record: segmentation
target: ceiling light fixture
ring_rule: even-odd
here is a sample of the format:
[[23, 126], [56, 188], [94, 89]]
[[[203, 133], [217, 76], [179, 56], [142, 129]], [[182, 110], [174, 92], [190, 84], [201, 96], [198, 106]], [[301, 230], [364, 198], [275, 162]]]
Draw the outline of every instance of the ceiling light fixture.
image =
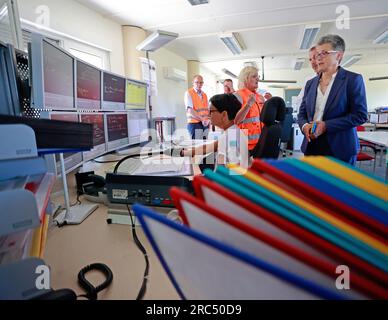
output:
[[369, 81], [385, 80], [388, 80], [388, 76], [383, 76], [381, 77], [377, 77], [369, 78]]
[[341, 65], [343, 67], [349, 67], [357, 62], [362, 59], [362, 55], [360, 54], [354, 54], [356, 55], [347, 56], [342, 60]]
[[294, 70], [301, 70], [306, 60], [305, 58], [297, 58], [294, 65]]
[[205, 4], [207, 4], [210, 2], [207, 0], [188, 0], [191, 5], [193, 6]]
[[303, 50], [310, 49], [320, 29], [320, 24], [316, 24], [312, 25], [306, 25], [304, 31], [302, 40], [300, 44], [300, 49]]
[[244, 67], [250, 66], [258, 69], [257, 63], [254, 61], [248, 61], [243, 63]]
[[179, 35], [176, 33], [169, 32], [165, 31], [157, 30], [150, 35], [141, 43], [136, 47], [137, 50], [142, 51], [152, 52], [157, 50], [178, 37]]
[[236, 79], [239, 77], [227, 69], [225, 68], [221, 70], [223, 71], [222, 72], [231, 77]]
[[375, 44], [384, 44], [388, 42], [388, 28], [387, 30], [378, 36], [373, 42]]
[[234, 55], [238, 55], [242, 53], [243, 49], [242, 45], [237, 38], [238, 34], [236, 33], [229, 33], [227, 34], [222, 34], [219, 36], [220, 38], [227, 47]]
[[258, 81], [261, 83], [278, 83], [282, 84], [291, 83], [297, 83], [297, 81], [295, 80], [265, 80], [265, 70], [264, 65], [265, 67], [264, 60], [265, 56], [262, 56], [262, 75], [260, 80]]

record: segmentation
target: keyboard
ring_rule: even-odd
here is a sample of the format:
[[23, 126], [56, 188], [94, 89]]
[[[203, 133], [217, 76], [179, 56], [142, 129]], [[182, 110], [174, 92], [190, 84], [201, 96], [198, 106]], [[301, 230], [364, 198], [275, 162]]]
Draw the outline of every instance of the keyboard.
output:
[[192, 175], [192, 171], [191, 164], [186, 162], [184, 158], [175, 158], [175, 161], [169, 163], [160, 159], [156, 159], [144, 158], [144, 160], [138, 159], [134, 159], [130, 158], [123, 162], [118, 169], [118, 173], [134, 175], [174, 176], [187, 175]]
[[133, 174], [143, 165], [141, 161], [138, 159], [128, 158], [130, 159], [128, 159], [122, 163], [118, 169], [118, 173]]

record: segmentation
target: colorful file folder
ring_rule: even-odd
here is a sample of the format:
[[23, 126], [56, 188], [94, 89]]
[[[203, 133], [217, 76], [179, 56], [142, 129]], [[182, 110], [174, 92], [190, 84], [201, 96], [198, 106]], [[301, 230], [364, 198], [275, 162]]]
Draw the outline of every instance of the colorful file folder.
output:
[[205, 172], [205, 176], [222, 184], [231, 180], [238, 193], [244, 194], [248, 189], [254, 191], [254, 197], [261, 204], [282, 215], [291, 221], [295, 222], [303, 227], [311, 230], [326, 239], [352, 253], [355, 254], [386, 272], [388, 272], [388, 257], [359, 240], [344, 232], [332, 225], [315, 216], [302, 208], [297, 206], [274, 194], [270, 191], [250, 181], [242, 176], [234, 174], [230, 175], [229, 169], [223, 167], [219, 167], [217, 173], [208, 171]]
[[[134, 209], [157, 255], [175, 287], [182, 298], [201, 299], [388, 299], [388, 197], [386, 191], [388, 187], [385, 183], [334, 159], [317, 157], [307, 159], [265, 160], [255, 160], [248, 170], [235, 165], [227, 167], [219, 166], [215, 172], [206, 169], [204, 176], [193, 177], [195, 196], [177, 188], [170, 189], [171, 196], [185, 224], [180, 225], [141, 206], [134, 205]], [[346, 266], [349, 271], [350, 290], [339, 290], [335, 271], [338, 266]]]
[[328, 260], [339, 265], [345, 264], [362, 275], [388, 288], [388, 274], [368, 263], [367, 262], [324, 239], [307, 229], [303, 228], [296, 223], [290, 221], [278, 214], [263, 207], [256, 203], [255, 194], [251, 191], [247, 190], [246, 198], [233, 191], [234, 184], [230, 183], [230, 188], [225, 187], [215, 182], [200, 176], [194, 178], [193, 184], [197, 196], [201, 199], [210, 204], [216, 204], [219, 209], [226, 214], [235, 217], [252, 226], [266, 230], [278, 238], [294, 244], [309, 253], [317, 255], [326, 256]]
[[196, 231], [171, 221], [159, 214], [153, 212], [148, 208], [134, 204], [133, 209], [140, 221], [146, 235], [175, 287], [182, 298], [193, 299], [291, 299], [299, 300], [314, 299], [344, 299], [341, 294], [334, 292], [303, 278], [245, 252], [234, 248]]
[[388, 201], [388, 187], [386, 184], [371, 177], [356, 171], [348, 167], [343, 165], [339, 162], [323, 157], [305, 157], [301, 160], [307, 163], [320, 169], [359, 188], [384, 200], [384, 201]]
[[[281, 240], [267, 231], [259, 228], [253, 227], [237, 218], [232, 217], [211, 206], [183, 191], [176, 188], [172, 188], [171, 195], [184, 221], [192, 228], [226, 244], [249, 253], [276, 265], [277, 264], [281, 266], [290, 272], [299, 275], [316, 282], [331, 290], [338, 291], [335, 285], [336, 279], [338, 276], [335, 272], [337, 265], [334, 263], [330, 263], [318, 256], [310, 254], [290, 243]], [[388, 290], [384, 289], [352, 272], [351, 277], [351, 288], [357, 288], [359, 292], [352, 290], [340, 292], [345, 296], [352, 299], [363, 298], [364, 293], [374, 298], [386, 299], [388, 296]]]
[[[347, 193], [336, 187], [328, 184], [323, 181], [316, 180], [316, 184], [310, 183], [303, 177], [309, 174], [301, 172], [297, 173], [288, 171], [293, 168], [288, 166], [283, 162], [279, 161], [272, 163], [261, 160], [255, 160], [250, 170], [264, 177], [291, 192], [294, 192], [314, 202], [318, 205], [334, 211], [351, 221], [367, 229], [382, 240], [388, 242], [387, 236], [388, 232], [388, 226], [369, 216], [368, 212], [362, 202], [360, 203], [358, 198], [349, 193]], [[283, 168], [278, 166], [283, 164]], [[373, 207], [369, 210], [373, 211]], [[365, 205], [369, 204], [364, 202]]]
[[290, 192], [263, 178], [253, 172], [244, 169], [238, 166], [234, 165], [229, 167], [231, 171], [243, 176], [249, 180], [259, 185], [280, 196], [290, 202], [306, 210], [323, 220], [344, 231], [386, 255], [388, 252], [388, 246], [385, 242], [385, 240], [381, 240], [375, 237], [365, 230], [361, 230], [350, 221], [337, 217], [332, 211], [321, 208], [312, 203], [305, 198], [302, 198], [294, 193]]

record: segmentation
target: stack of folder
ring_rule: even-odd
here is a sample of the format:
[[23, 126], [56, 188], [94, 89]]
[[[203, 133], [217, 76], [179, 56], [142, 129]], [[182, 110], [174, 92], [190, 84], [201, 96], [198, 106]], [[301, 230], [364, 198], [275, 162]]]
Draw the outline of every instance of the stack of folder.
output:
[[171, 188], [171, 195], [184, 223], [180, 225], [142, 206], [135, 205], [134, 210], [140, 220], [146, 234], [172, 282], [183, 299], [384, 299], [388, 299], [388, 186], [385, 182], [334, 159], [321, 157], [307, 157], [302, 159], [270, 160], [256, 160], [249, 170], [236, 166], [218, 167], [216, 172], [208, 171], [202, 176], [194, 177], [195, 197], [177, 188]]

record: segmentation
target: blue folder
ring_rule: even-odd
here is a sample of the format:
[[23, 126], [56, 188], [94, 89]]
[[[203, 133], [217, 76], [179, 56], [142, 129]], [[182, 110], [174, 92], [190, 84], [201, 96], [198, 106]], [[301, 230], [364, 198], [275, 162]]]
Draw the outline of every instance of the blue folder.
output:
[[219, 167], [216, 173], [209, 170], [205, 170], [205, 176], [209, 179], [218, 183], [262, 206], [273, 212], [278, 214], [312, 232], [356, 255], [385, 271], [388, 272], [388, 257], [348, 234], [343, 232], [330, 224], [322, 220], [305, 210], [295, 205], [290, 203], [285, 199], [276, 195], [262, 187], [240, 175], [236, 175], [228, 176], [229, 169], [223, 167]]
[[[239, 261], [244, 264], [269, 274], [295, 287], [302, 289], [319, 298], [328, 299], [338, 299], [343, 300], [347, 298], [334, 291], [321, 287], [320, 285], [293, 274], [277, 266], [268, 263], [245, 252], [235, 249], [203, 234], [184, 226], [180, 225], [149, 209], [140, 205], [134, 205], [133, 209], [141, 224], [146, 235], [158, 257], [162, 265], [177, 291], [182, 299], [186, 299], [185, 295], [172, 271], [169, 267], [169, 263], [162, 254], [154, 235], [147, 221], [150, 219], [166, 227], [171, 228], [171, 231], [175, 231], [197, 241], [203, 245], [208, 246], [215, 250], [219, 251], [230, 257]], [[181, 243], [177, 242], [178, 246]]]
[[293, 161], [286, 160], [282, 161], [267, 161], [273, 166], [309, 184], [313, 187], [346, 204], [353, 208], [363, 212], [370, 217], [388, 226], [388, 217], [387, 204], [379, 198], [373, 196], [353, 186], [330, 175], [323, 173], [319, 170], [300, 161]]

